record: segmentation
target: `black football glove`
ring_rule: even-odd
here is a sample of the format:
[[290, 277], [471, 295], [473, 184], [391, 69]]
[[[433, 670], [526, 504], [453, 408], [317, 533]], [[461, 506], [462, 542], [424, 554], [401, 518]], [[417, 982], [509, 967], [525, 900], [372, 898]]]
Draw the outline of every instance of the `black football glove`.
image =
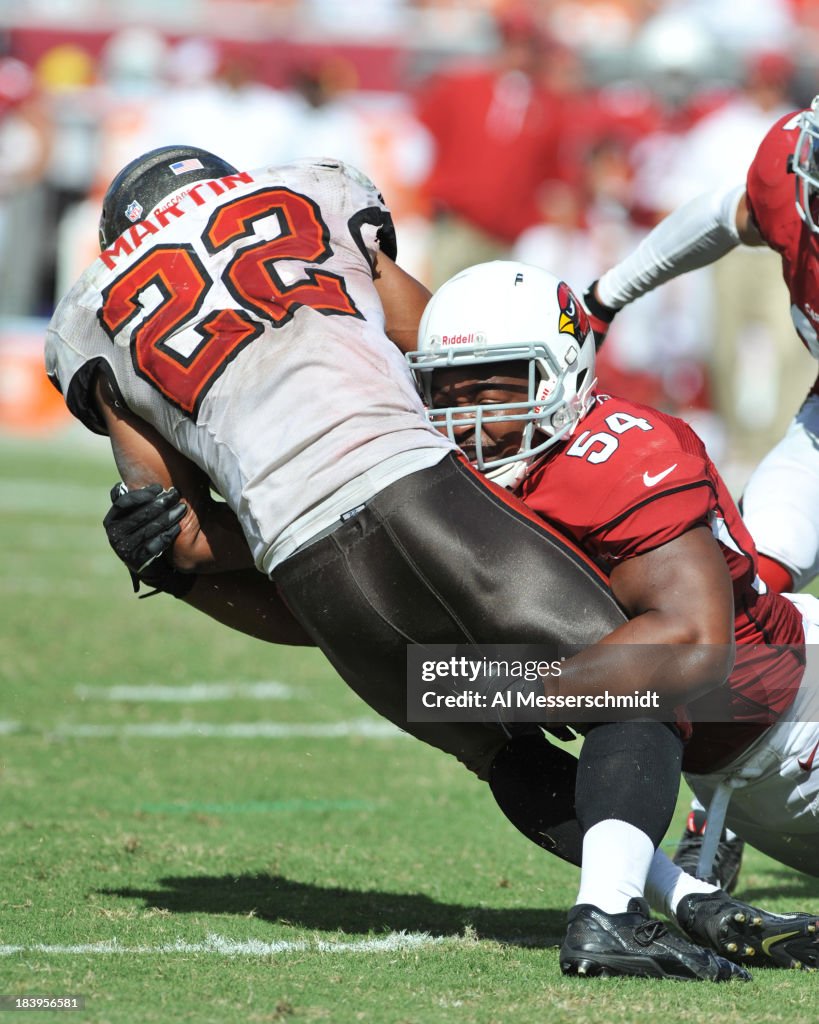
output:
[[180, 532], [179, 520], [184, 516], [186, 508], [175, 488], [164, 490], [159, 483], [131, 491], [119, 482], [112, 489], [110, 494], [112, 505], [102, 522], [111, 547], [130, 572], [135, 594], [139, 589], [139, 582], [181, 598], [189, 591], [195, 582], [195, 574], [180, 573], [173, 569], [165, 557]]
[[583, 295], [583, 303], [588, 313], [595, 338], [596, 351], [600, 349], [607, 335], [610, 325], [618, 311], [603, 304], [595, 295], [595, 288], [598, 283], [595, 279]]

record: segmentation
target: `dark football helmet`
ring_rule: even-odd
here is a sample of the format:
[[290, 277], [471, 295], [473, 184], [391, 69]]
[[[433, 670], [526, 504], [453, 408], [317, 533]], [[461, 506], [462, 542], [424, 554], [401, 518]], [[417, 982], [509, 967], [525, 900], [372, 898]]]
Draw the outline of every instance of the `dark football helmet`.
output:
[[145, 217], [167, 196], [198, 180], [214, 179], [238, 172], [236, 168], [221, 158], [205, 150], [192, 146], [172, 145], [151, 150], [128, 163], [113, 179], [104, 197], [99, 225], [100, 250], [108, 248], [124, 230]]

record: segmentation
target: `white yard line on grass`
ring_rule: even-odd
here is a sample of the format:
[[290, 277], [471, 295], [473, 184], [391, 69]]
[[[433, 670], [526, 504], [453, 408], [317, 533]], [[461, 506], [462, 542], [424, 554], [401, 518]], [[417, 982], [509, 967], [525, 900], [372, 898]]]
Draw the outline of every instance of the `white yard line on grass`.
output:
[[93, 943], [70, 945], [31, 944], [23, 946], [0, 945], [0, 956], [35, 953], [73, 955], [113, 954], [124, 955], [204, 954], [223, 956], [265, 956], [304, 952], [331, 953], [386, 953], [408, 951], [444, 943], [468, 942], [472, 944], [474, 940], [460, 936], [444, 937], [421, 933], [393, 932], [381, 938], [355, 941], [338, 941], [315, 939], [288, 941], [236, 940], [217, 935], [209, 935], [203, 942], [195, 943], [178, 940], [174, 943], [149, 946], [124, 946], [116, 939]]
[[325, 739], [348, 738], [379, 739], [404, 739], [408, 735], [386, 720], [356, 719], [347, 721], [320, 723], [286, 723], [276, 722], [226, 723], [179, 722], [133, 723], [122, 725], [63, 723], [50, 728], [38, 729], [19, 721], [0, 721], [0, 735], [31, 734], [65, 738], [121, 738], [172, 739], [184, 737], [197, 738], [245, 739], [267, 738], [274, 739]]
[[[407, 735], [386, 720], [362, 719], [323, 723], [288, 723], [263, 721], [246, 723], [166, 722], [144, 723], [130, 723], [121, 725], [66, 723], [41, 731], [49, 735], [67, 738], [127, 738], [174, 739], [179, 737], [241, 739], [269, 738], [274, 739], [303, 738], [329, 739], [354, 737], [363, 738], [399, 738]], [[19, 731], [19, 729], [6, 729], [10, 732]]]
[[225, 723], [180, 722], [132, 723], [120, 726], [87, 724], [66, 724], [55, 727], [50, 733], [62, 737], [89, 738], [135, 738], [168, 739], [188, 737], [242, 739], [265, 738], [338, 738], [356, 737], [369, 738], [393, 738], [406, 735], [389, 722], [365, 719], [329, 723], [289, 723], [273, 722]]
[[113, 702], [130, 702], [193, 703], [236, 699], [259, 700], [287, 700], [293, 696], [294, 690], [291, 686], [277, 681], [250, 683], [207, 683], [201, 682], [180, 686], [169, 686], [160, 684], [100, 686], [78, 685], [74, 687], [74, 694], [81, 699], [99, 700]]
[[[107, 437], [91, 433], [72, 417], [64, 427], [40, 436], [28, 436], [13, 432], [0, 431], [0, 454], [10, 457], [25, 457], [30, 460], [46, 454], [50, 457], [60, 453], [66, 460], [80, 461], [91, 466], [101, 463], [113, 467], [110, 444]], [[44, 338], [48, 320], [44, 320], [38, 331], [38, 337]]]
[[0, 497], [0, 511], [16, 513], [32, 512], [51, 514], [55, 519], [67, 516], [96, 516], [108, 509], [109, 498], [105, 488], [89, 485], [60, 483], [55, 497], [55, 486], [52, 481], [23, 478], [5, 478]]

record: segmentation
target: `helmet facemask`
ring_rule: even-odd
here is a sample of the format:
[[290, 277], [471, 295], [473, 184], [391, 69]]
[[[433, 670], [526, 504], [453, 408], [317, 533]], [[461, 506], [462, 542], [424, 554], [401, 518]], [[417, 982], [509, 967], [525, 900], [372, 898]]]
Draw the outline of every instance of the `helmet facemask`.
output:
[[810, 110], [803, 113], [799, 122], [800, 130], [792, 160], [792, 168], [796, 177], [796, 207], [801, 218], [814, 233], [819, 233], [819, 95], [813, 101]]
[[[514, 347], [448, 350], [443, 361], [431, 355], [427, 361], [421, 354], [410, 360], [417, 377], [422, 383], [429, 422], [457, 443], [464, 430], [471, 429], [474, 437], [474, 454], [470, 452], [474, 466], [502, 486], [514, 487], [522, 480], [533, 461], [570, 432], [580, 417], [575, 413], [580, 400], [577, 395], [566, 396], [565, 381], [570, 369], [557, 367], [546, 345], [534, 342]], [[435, 408], [435, 375], [441, 369], [469, 366], [475, 379], [492, 373], [492, 364], [505, 364], [512, 360], [527, 367], [525, 384], [527, 393], [525, 400]], [[485, 426], [499, 423], [518, 424], [523, 432], [516, 453], [497, 457], [485, 452]]]

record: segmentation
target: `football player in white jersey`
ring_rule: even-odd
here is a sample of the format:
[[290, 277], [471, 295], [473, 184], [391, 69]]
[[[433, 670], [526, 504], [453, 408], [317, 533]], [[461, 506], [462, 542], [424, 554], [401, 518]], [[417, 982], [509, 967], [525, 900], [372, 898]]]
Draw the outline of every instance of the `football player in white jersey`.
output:
[[[71, 409], [90, 429], [109, 435], [120, 474], [129, 489], [151, 484], [177, 488], [187, 503], [168, 572], [138, 571], [160, 587], [220, 616], [228, 587], [238, 588], [233, 624], [243, 625], [263, 605], [266, 617], [249, 628], [267, 640], [317, 644], [345, 681], [379, 713], [426, 742], [452, 754], [488, 783], [501, 809], [525, 835], [576, 863], [581, 845], [573, 794], [559, 781], [574, 770], [574, 758], [550, 744], [536, 725], [512, 727], [499, 722], [407, 722], [406, 644], [536, 643], [546, 648], [589, 646], [624, 621], [602, 574], [585, 555], [506, 492], [483, 481], [451, 442], [430, 425], [400, 349], [414, 348], [417, 323], [429, 292], [394, 263], [395, 238], [389, 211], [370, 180], [335, 160], [317, 160], [240, 172], [209, 152], [189, 147], [165, 147], [138, 158], [119, 172], [105, 195], [100, 226], [101, 254], [57, 307], [46, 339], [46, 368]], [[679, 782], [681, 747], [679, 733], [659, 721], [618, 723], [610, 745], [618, 763], [625, 743], [635, 779], [649, 790], [635, 802], [644, 829], [657, 844], [671, 819]], [[682, 940], [664, 940], [665, 975], [721, 981], [747, 975], [733, 964]], [[613, 806], [622, 790], [622, 778], [601, 768], [594, 805]], [[573, 314], [578, 348], [594, 344], [584, 311], [576, 304]], [[605, 757], [604, 726], [599, 726], [596, 757]]]

